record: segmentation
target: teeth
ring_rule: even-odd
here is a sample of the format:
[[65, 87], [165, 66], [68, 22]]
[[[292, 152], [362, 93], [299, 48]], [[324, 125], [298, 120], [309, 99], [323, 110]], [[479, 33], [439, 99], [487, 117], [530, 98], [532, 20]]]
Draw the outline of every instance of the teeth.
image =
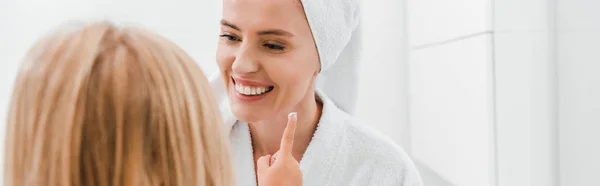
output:
[[258, 95], [263, 94], [269, 91], [269, 88], [267, 87], [252, 87], [236, 84], [235, 86], [235, 90], [239, 93], [243, 94], [244, 95]]

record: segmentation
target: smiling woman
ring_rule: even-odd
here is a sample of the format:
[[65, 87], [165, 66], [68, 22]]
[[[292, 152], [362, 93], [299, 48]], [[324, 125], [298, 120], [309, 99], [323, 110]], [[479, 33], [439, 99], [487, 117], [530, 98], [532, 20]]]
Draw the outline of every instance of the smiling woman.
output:
[[[363, 125], [357, 124], [354, 119], [338, 106], [340, 102], [334, 101], [316, 85], [321, 74], [329, 70], [338, 59], [342, 59], [340, 53], [346, 48], [358, 24], [358, 2], [353, 0], [261, 0], [257, 1], [243, 0], [223, 0], [223, 10], [220, 39], [216, 56], [220, 72], [218, 78], [211, 80], [217, 96], [224, 95], [221, 104], [226, 124], [231, 129], [230, 134], [238, 185], [256, 185], [256, 169], [259, 158], [277, 153], [281, 150], [279, 144], [285, 128], [288, 113], [297, 111], [298, 117], [293, 146], [291, 153], [301, 167], [304, 185], [399, 185], [410, 186], [421, 185], [421, 180], [412, 162], [402, 149], [388, 138]], [[351, 61], [338, 61], [342, 64]]]

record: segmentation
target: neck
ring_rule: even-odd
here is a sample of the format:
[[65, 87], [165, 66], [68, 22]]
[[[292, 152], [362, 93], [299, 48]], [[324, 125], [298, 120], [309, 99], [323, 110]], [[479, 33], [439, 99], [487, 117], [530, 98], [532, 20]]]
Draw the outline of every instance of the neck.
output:
[[[309, 94], [292, 110], [298, 113], [298, 117], [294, 140], [293, 155], [299, 161], [306, 150], [313, 136], [322, 113], [322, 102], [315, 100], [316, 96], [313, 94]], [[268, 120], [252, 123], [249, 124], [255, 156], [261, 156], [269, 154], [273, 154], [279, 150], [281, 138], [282, 138], [283, 132], [287, 124], [287, 117], [289, 113], [279, 113], [277, 116], [273, 117]]]

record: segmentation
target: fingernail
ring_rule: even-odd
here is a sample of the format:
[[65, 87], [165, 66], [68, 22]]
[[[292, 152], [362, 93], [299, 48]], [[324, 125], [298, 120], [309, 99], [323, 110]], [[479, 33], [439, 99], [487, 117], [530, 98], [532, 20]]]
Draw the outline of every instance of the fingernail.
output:
[[296, 120], [297, 118], [297, 113], [296, 112], [292, 112], [288, 115], [288, 119], [292, 120]]

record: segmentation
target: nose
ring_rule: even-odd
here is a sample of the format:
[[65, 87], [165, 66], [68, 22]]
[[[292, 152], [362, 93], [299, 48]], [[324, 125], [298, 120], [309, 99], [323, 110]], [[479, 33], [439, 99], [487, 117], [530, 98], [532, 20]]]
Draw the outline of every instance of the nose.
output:
[[259, 69], [259, 62], [257, 57], [256, 56], [257, 51], [253, 51], [253, 49], [247, 46], [241, 46], [237, 52], [236, 57], [232, 65], [232, 70], [234, 73], [243, 74], [257, 72]]

